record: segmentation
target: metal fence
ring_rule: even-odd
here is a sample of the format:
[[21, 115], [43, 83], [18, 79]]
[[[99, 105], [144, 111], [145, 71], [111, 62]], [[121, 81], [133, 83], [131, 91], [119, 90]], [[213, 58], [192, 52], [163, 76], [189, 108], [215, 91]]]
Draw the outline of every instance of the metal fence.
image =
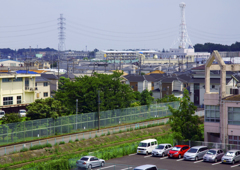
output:
[[[92, 129], [96, 129], [98, 126], [98, 115], [96, 111], [92, 113], [81, 114], [62, 117], [55, 119], [49, 118], [22, 122], [7, 124], [0, 125], [0, 145], [3, 145], [11, 143], [19, 142], [47, 137], [62, 134], [85, 131]], [[152, 118], [169, 116], [171, 113], [168, 108], [168, 104], [174, 108], [179, 108], [179, 102], [172, 102], [170, 103], [165, 103], [153, 104], [149, 106], [143, 106], [120, 109], [105, 111], [100, 112], [100, 128], [120, 125], [126, 123], [132, 123]]]
[[240, 145], [235, 144], [221, 143], [212, 142], [198, 141], [179, 141], [175, 143], [178, 143], [176, 144], [189, 145], [190, 147], [197, 146], [206, 146], [210, 149], [214, 148], [221, 149], [225, 152], [229, 151], [227, 150], [237, 149], [239, 150], [240, 149]]

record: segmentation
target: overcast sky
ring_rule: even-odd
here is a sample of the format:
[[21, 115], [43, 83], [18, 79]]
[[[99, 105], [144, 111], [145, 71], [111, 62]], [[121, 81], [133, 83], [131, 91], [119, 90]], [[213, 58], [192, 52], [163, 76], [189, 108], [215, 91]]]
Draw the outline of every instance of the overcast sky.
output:
[[[167, 49], [174, 47], [173, 43], [177, 40], [179, 33], [179, 26], [181, 19], [179, 4], [182, 2], [178, 0], [2, 0], [0, 10], [0, 48], [10, 48], [15, 49], [32, 47], [33, 48], [44, 48], [48, 47], [57, 49], [59, 41], [58, 38], [58, 19], [62, 13], [66, 21], [66, 31], [65, 29], [66, 37], [65, 44], [66, 50], [87, 50], [92, 50], [96, 48], [100, 50], [113, 49], [119, 50], [126, 49]], [[225, 44], [229, 45], [240, 40], [240, 24], [239, 20], [240, 12], [240, 0], [185, 0], [186, 6], [185, 13], [188, 33], [193, 45], [197, 43], [204, 43], [208, 42]]]

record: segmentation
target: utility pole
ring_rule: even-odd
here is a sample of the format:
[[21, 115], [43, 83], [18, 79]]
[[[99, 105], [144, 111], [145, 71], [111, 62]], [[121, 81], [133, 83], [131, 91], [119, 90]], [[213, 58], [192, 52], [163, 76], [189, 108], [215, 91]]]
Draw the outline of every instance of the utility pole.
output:
[[179, 58], [181, 56], [178, 56], [178, 69], [179, 73], [180, 71]]
[[100, 91], [98, 89], [98, 129], [100, 132]]
[[73, 74], [74, 72], [74, 60], [73, 62]]
[[76, 99], [76, 129], [74, 130], [77, 130], [77, 120], [78, 108], [78, 99]]
[[67, 75], [69, 79], [69, 70], [68, 59], [67, 61]]

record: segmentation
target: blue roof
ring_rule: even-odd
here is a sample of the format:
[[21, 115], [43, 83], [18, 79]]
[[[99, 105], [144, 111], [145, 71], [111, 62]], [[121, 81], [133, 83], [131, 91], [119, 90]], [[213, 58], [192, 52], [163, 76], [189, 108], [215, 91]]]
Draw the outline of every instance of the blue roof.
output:
[[28, 71], [28, 72], [25, 70], [19, 70], [15, 72], [18, 74], [39, 74], [37, 73], [32, 71]]

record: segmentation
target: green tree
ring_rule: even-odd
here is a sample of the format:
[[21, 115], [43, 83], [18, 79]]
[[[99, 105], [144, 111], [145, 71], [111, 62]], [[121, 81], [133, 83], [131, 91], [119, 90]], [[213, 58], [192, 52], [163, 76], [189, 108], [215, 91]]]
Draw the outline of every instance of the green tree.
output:
[[[6, 126], [3, 126], [4, 129], [2, 130], [6, 131], [6, 128], [10, 129], [11, 131], [11, 139], [13, 143], [13, 134], [15, 131], [15, 130], [19, 128], [20, 124], [16, 122], [21, 122], [22, 120], [17, 113], [11, 113], [9, 114], [5, 114], [5, 115], [2, 119], [2, 124], [7, 124]], [[14, 124], [9, 124], [11, 123], [16, 123]], [[7, 126], [9, 127], [5, 127]], [[8, 133], [10, 133], [9, 131]]]
[[169, 102], [180, 101], [180, 98], [176, 97], [172, 94], [170, 95], [165, 95], [163, 98], [155, 100], [158, 102], [156, 103], [164, 103]]
[[180, 103], [180, 107], [177, 109], [173, 109], [170, 105], [169, 108], [172, 113], [172, 117], [170, 119], [170, 123], [173, 133], [174, 136], [176, 140], [202, 140], [202, 136], [201, 129], [199, 126], [201, 123], [201, 122], [198, 116], [194, 114], [197, 108], [190, 100], [188, 90], [185, 89], [184, 91], [184, 95]]
[[100, 99], [101, 103], [100, 108], [101, 111], [117, 109], [129, 107], [134, 100], [134, 95], [133, 91], [128, 84], [122, 84], [122, 76], [121, 78], [122, 73], [116, 72], [110, 75], [94, 73], [93, 76], [76, 77], [76, 79], [74, 82], [69, 80], [65, 78], [61, 78], [59, 84], [59, 88], [55, 95], [55, 98], [63, 103], [68, 109], [75, 110], [76, 104], [76, 99], [78, 99], [78, 108], [79, 112], [83, 113], [96, 112], [98, 107], [97, 101], [98, 97], [98, 89], [100, 92]]
[[143, 92], [142, 90], [141, 97], [141, 101], [140, 99], [141, 105], [150, 105], [154, 100], [154, 98], [152, 96], [152, 91], [144, 90]]
[[31, 119], [32, 120], [36, 119], [51, 118], [56, 118], [60, 116], [69, 115], [71, 112], [67, 110], [67, 108], [63, 106], [61, 102], [52, 98], [48, 98], [44, 99], [40, 99], [34, 100], [36, 101], [32, 103], [26, 108], [28, 109], [27, 113], [27, 117]]

